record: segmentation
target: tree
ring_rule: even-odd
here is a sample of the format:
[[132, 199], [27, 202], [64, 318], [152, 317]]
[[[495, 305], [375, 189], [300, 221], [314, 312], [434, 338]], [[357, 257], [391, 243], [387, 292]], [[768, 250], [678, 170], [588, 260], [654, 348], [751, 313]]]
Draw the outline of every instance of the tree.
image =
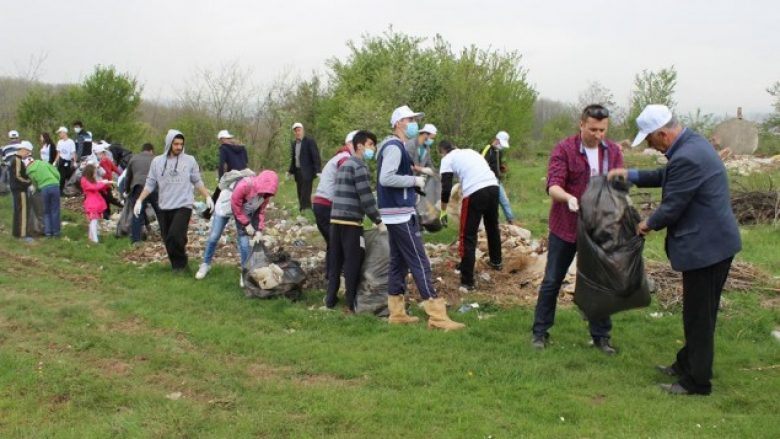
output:
[[695, 113], [689, 113], [680, 117], [682, 123], [686, 126], [706, 137], [709, 137], [711, 133], [718, 121], [715, 115], [711, 113], [703, 113], [701, 109], [698, 107]]
[[653, 104], [663, 104], [673, 110], [676, 105], [674, 98], [677, 76], [676, 68], [672, 65], [671, 67], [662, 69], [656, 72], [645, 70], [635, 76], [634, 83], [634, 87], [631, 98], [631, 110], [629, 113], [629, 119], [632, 123], [646, 105]]
[[774, 112], [766, 122], [765, 124], [768, 129], [780, 129], [780, 81], [776, 81], [771, 87], [767, 88], [767, 92], [775, 99], [773, 104]]
[[580, 110], [589, 105], [596, 104], [604, 106], [611, 111], [615, 111], [617, 108], [613, 93], [607, 88], [597, 81], [591, 81], [586, 89], [579, 94], [578, 101], [578, 107]]

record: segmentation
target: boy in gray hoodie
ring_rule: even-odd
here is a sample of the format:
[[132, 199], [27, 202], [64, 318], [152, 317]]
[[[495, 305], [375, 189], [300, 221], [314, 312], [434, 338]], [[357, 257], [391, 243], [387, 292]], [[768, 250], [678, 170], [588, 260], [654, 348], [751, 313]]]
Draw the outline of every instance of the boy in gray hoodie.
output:
[[153, 159], [148, 173], [145, 186], [135, 203], [133, 210], [135, 216], [140, 216], [143, 202], [153, 191], [158, 190], [159, 222], [162, 236], [173, 271], [185, 271], [188, 261], [186, 251], [187, 233], [194, 200], [193, 187], [203, 196], [210, 211], [215, 209], [210, 193], [203, 183], [198, 165], [193, 156], [184, 153], [184, 137], [181, 132], [171, 129], [166, 136], [164, 153]]

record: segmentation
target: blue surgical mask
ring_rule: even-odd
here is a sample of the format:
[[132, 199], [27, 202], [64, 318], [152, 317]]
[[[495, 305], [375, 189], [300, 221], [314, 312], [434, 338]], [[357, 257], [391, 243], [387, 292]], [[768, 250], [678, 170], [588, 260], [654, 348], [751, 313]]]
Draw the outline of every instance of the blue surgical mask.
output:
[[406, 132], [407, 138], [413, 138], [417, 136], [419, 131], [419, 127], [417, 122], [409, 122], [406, 128]]
[[424, 145], [430, 147], [434, 142], [434, 140], [432, 139], [427, 139], [424, 141]]
[[375, 155], [375, 151], [371, 149], [368, 149], [364, 151], [363, 158], [368, 161], [372, 160], [373, 159]]

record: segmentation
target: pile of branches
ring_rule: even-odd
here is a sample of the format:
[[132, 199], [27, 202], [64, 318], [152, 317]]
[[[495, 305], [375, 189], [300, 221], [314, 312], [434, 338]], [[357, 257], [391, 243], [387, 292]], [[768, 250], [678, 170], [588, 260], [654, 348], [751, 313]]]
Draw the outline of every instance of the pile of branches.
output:
[[[666, 310], [682, 305], [682, 274], [673, 270], [669, 264], [652, 261], [645, 261], [647, 275], [655, 282], [655, 296], [658, 303]], [[778, 291], [774, 288], [764, 288], [768, 280], [767, 275], [751, 264], [742, 262], [733, 262], [724, 290], [732, 291], [748, 291], [758, 288]]]
[[770, 177], [768, 189], [748, 189], [743, 186], [738, 187], [732, 191], [732, 208], [739, 223], [744, 225], [757, 224], [772, 224], [777, 225], [780, 220], [780, 190], [773, 187], [772, 179]]

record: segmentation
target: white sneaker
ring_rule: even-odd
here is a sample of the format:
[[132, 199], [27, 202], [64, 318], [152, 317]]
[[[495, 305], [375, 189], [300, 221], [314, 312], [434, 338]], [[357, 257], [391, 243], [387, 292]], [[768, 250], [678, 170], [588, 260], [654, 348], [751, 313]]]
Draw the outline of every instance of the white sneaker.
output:
[[205, 263], [200, 264], [200, 265], [195, 277], [198, 280], [205, 278], [210, 269], [210, 265]]
[[241, 272], [240, 275], [240, 280], [239, 284], [241, 288], [244, 288], [245, 285], [244, 282], [243, 274]]

